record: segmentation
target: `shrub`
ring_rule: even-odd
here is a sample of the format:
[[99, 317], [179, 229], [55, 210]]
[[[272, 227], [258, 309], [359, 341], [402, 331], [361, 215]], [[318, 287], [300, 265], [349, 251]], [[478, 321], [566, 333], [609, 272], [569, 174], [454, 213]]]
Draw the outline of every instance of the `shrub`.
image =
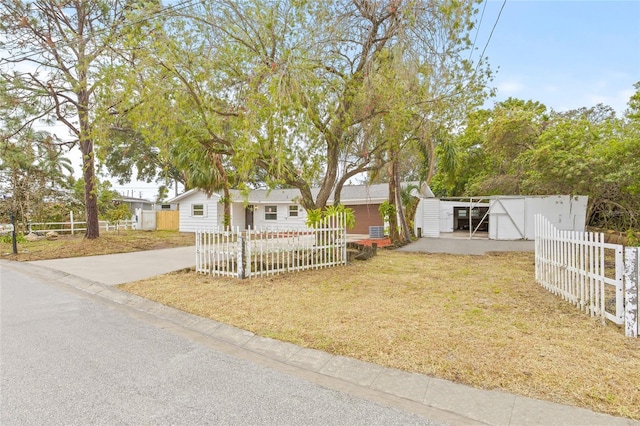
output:
[[[7, 234], [0, 237], [0, 242], [8, 244], [12, 244], [12, 236], [11, 234]], [[21, 234], [16, 234], [16, 241], [19, 243], [23, 243], [27, 241], [23, 235]]]

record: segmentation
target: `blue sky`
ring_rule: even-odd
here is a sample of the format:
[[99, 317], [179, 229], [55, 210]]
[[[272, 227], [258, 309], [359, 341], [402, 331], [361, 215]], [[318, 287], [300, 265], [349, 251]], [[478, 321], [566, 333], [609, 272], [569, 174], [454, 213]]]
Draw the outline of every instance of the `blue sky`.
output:
[[[486, 6], [477, 38], [474, 58], [478, 57], [487, 42], [492, 27], [498, 21], [485, 53], [492, 67], [497, 73], [492, 85], [498, 89], [497, 96], [487, 103], [487, 107], [510, 97], [538, 101], [557, 111], [593, 106], [601, 102], [621, 113], [625, 110], [629, 98], [634, 92], [633, 84], [640, 81], [640, 0], [611, 1], [535, 1], [507, 0], [501, 16], [497, 19], [504, 0], [486, 0]], [[484, 3], [479, 6], [482, 13]]]

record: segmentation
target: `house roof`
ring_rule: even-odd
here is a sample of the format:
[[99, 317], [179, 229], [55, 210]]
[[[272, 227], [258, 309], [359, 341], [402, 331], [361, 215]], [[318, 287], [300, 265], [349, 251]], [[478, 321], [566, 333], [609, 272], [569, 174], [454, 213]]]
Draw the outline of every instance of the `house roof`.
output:
[[195, 188], [187, 191], [179, 195], [164, 202], [164, 204], [174, 204], [186, 198], [187, 198], [193, 194], [200, 191], [200, 190]]
[[[353, 204], [374, 204], [381, 203], [388, 199], [388, 183], [383, 184], [363, 185], [344, 185], [341, 192], [341, 202], [346, 205]], [[246, 201], [250, 204], [279, 203], [290, 203], [302, 197], [298, 188], [288, 188], [286, 189], [274, 189], [270, 190], [264, 189], [251, 190], [248, 194]], [[192, 189], [165, 202], [166, 204], [177, 203], [186, 198], [199, 191], [198, 189]], [[233, 201], [245, 201], [245, 195], [239, 190], [230, 190]], [[320, 188], [311, 188], [312, 194], [315, 198], [319, 192]], [[417, 182], [404, 182], [400, 185], [404, 187], [410, 184], [417, 184]], [[333, 198], [330, 196], [329, 203], [333, 202]], [[219, 197], [218, 193], [212, 195]]]
[[147, 199], [132, 197], [122, 195], [117, 198], [115, 198], [116, 200], [127, 203], [138, 203], [149, 204], [153, 204], [153, 202]]

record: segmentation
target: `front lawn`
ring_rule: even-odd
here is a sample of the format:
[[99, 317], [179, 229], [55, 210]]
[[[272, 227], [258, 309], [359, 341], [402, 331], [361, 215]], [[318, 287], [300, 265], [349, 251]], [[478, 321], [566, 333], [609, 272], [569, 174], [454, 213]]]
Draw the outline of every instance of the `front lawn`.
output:
[[87, 256], [118, 253], [195, 245], [195, 238], [193, 233], [182, 233], [175, 231], [141, 231], [124, 230], [107, 232], [102, 231], [99, 238], [94, 240], [86, 240], [81, 233], [73, 236], [66, 234], [60, 234], [57, 239], [50, 241], [44, 238], [31, 242], [22, 240], [18, 245], [18, 255], [13, 255], [11, 240], [4, 235], [0, 241], [0, 258], [21, 261], [28, 261]]

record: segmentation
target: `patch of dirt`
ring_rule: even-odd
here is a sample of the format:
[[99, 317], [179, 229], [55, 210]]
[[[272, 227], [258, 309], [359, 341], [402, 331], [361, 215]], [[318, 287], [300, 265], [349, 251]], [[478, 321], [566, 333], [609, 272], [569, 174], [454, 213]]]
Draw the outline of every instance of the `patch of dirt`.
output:
[[378, 248], [381, 248], [393, 246], [390, 239], [389, 238], [385, 238], [383, 239], [366, 239], [355, 241], [354, 240], [355, 243], [364, 245], [368, 246], [372, 246], [373, 242], [377, 244]]

